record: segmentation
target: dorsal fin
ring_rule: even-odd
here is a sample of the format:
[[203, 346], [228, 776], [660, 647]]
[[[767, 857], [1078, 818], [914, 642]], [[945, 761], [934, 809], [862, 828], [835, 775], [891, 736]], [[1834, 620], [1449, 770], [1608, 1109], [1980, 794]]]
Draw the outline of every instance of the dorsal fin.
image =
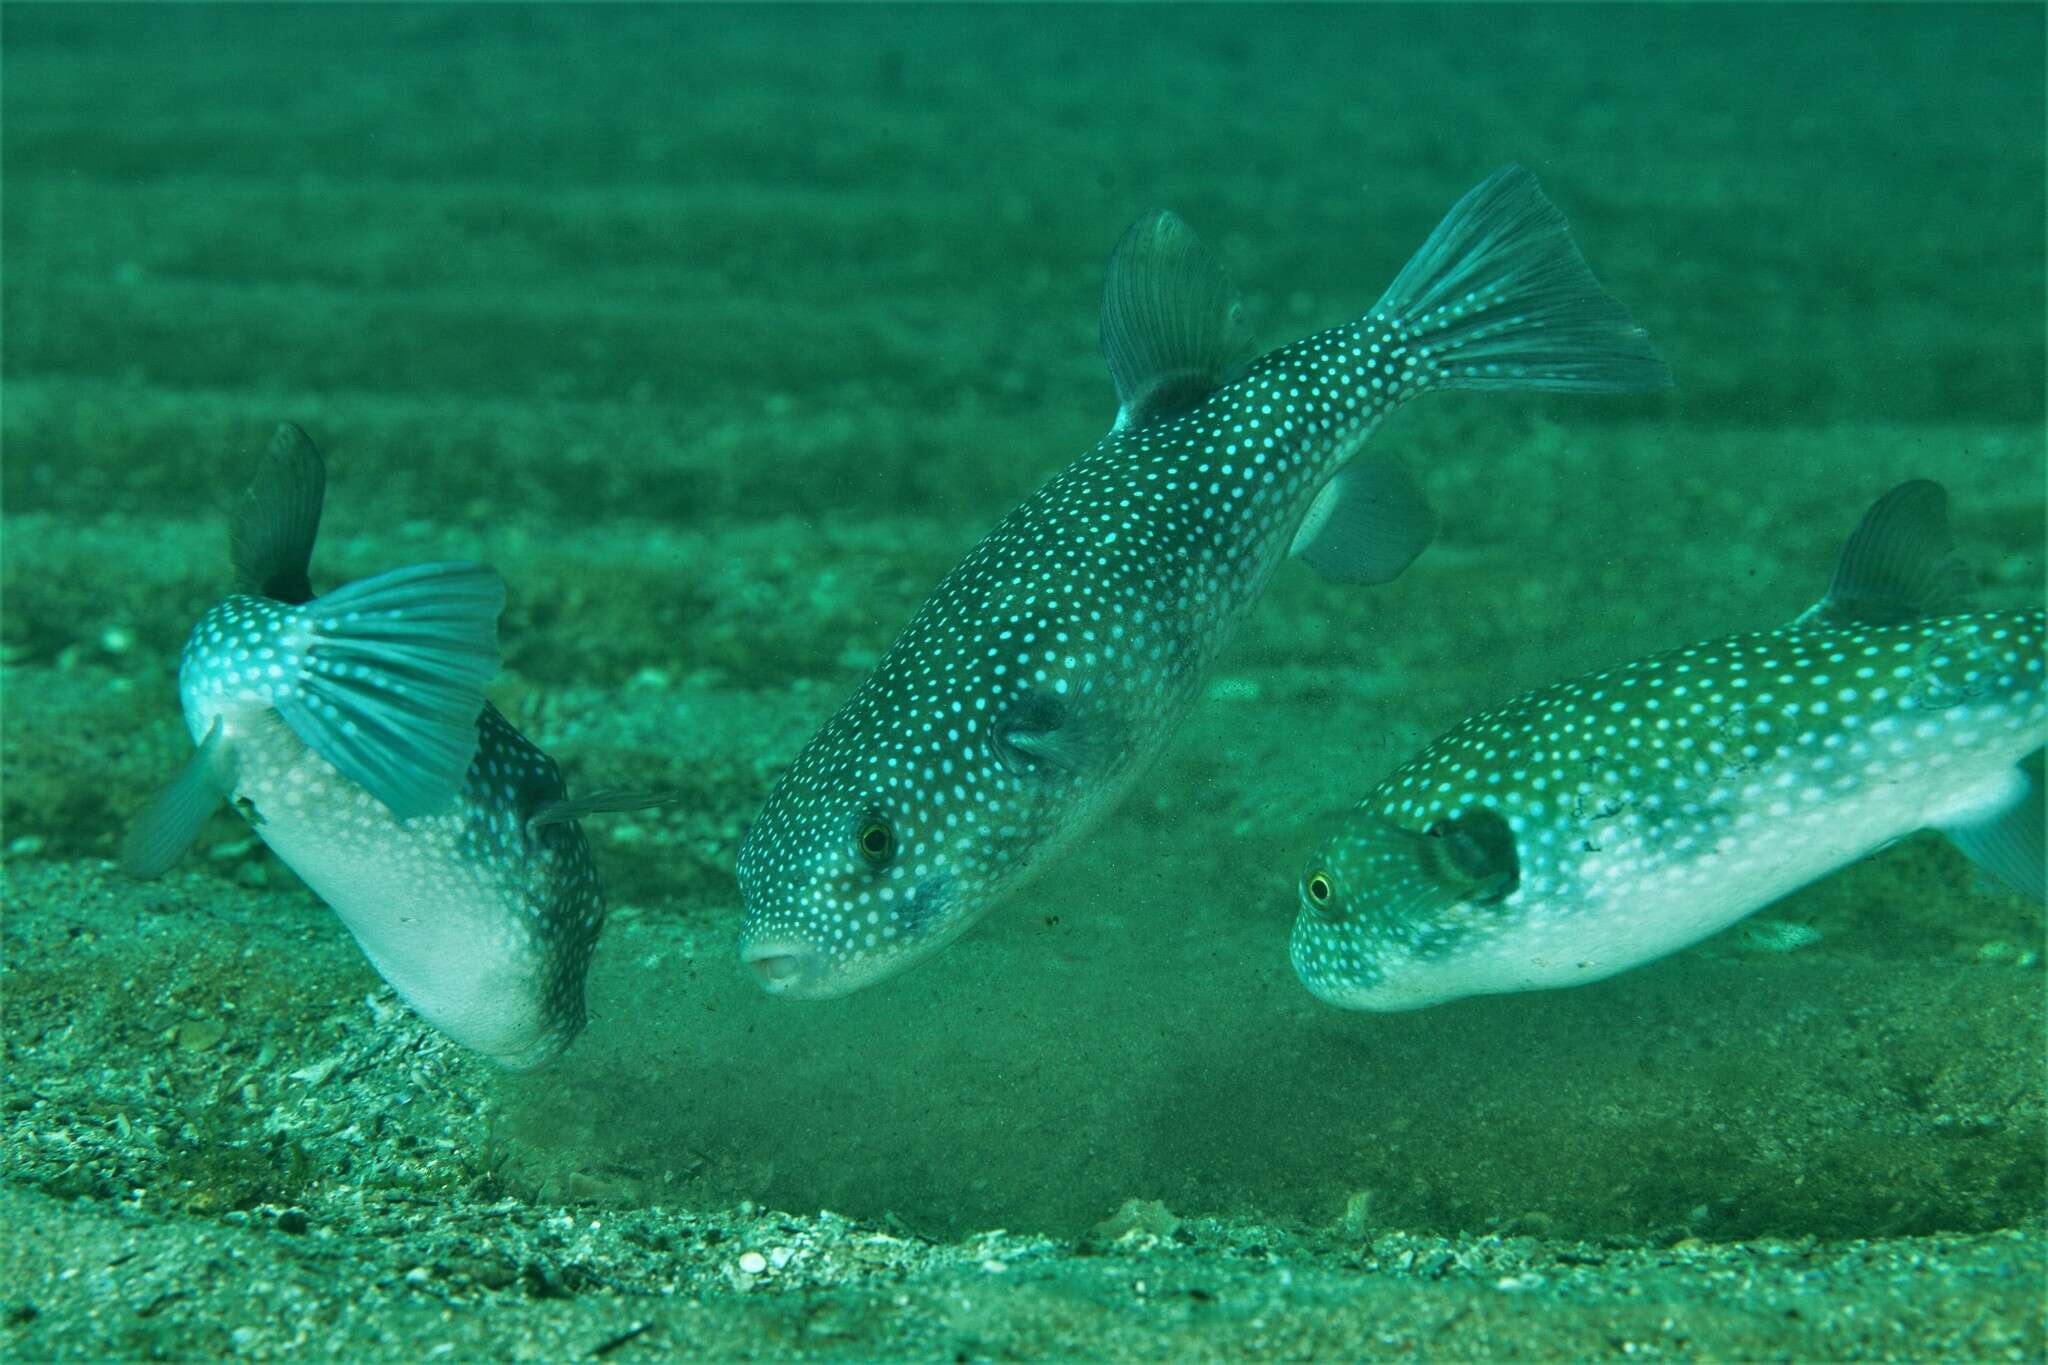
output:
[[1249, 358], [1250, 340], [1237, 291], [1192, 231], [1176, 214], [1161, 210], [1140, 218], [1124, 235], [1111, 255], [1104, 286], [1101, 311], [1102, 343], [1120, 404], [1114, 432], [1183, 412], [1232, 379]]
[[1931, 480], [1913, 480], [1893, 488], [1869, 509], [1845, 545], [1826, 596], [1798, 619], [1803, 622], [1874, 625], [1895, 624], [1961, 607], [1968, 594], [1971, 574], [1955, 550], [1948, 520], [1948, 496], [1942, 485]]
[[237, 591], [296, 605], [312, 600], [309, 567], [324, 500], [324, 462], [306, 433], [287, 422], [275, 430], [254, 479], [238, 504], [231, 524], [230, 551]]

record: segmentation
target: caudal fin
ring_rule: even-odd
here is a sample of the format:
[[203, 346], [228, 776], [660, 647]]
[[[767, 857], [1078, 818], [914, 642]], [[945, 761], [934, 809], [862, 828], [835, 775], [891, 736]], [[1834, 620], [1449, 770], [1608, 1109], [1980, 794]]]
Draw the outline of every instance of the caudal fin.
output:
[[1642, 391], [1667, 386], [1672, 379], [1641, 328], [1596, 280], [1571, 238], [1566, 221], [1527, 170], [1513, 164], [1492, 175], [1457, 202], [1391, 284], [1373, 310], [1375, 316], [1404, 330], [1423, 385], [1441, 388], [1598, 392]]
[[478, 746], [477, 720], [485, 704], [483, 686], [498, 669], [497, 620], [505, 602], [504, 586], [495, 571], [473, 563], [434, 563], [394, 570], [335, 590], [303, 607], [307, 636], [297, 684], [275, 700], [276, 710], [306, 744], [403, 819], [435, 811], [459, 791]]

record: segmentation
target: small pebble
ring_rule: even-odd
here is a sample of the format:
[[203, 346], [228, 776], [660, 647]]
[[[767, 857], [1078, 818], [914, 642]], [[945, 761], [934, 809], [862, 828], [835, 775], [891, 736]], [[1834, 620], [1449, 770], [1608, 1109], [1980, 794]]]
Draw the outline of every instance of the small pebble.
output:
[[1247, 678], [1225, 678], [1216, 678], [1208, 687], [1208, 698], [1221, 701], [1258, 701], [1263, 695], [1263, 689], [1257, 681]]
[[218, 1019], [191, 1020], [181, 1025], [177, 1032], [177, 1044], [183, 1051], [193, 1052], [209, 1050], [221, 1041], [226, 1032], [226, 1025]]
[[1745, 925], [1741, 933], [1748, 945], [1762, 951], [1776, 953], [1791, 953], [1819, 941], [1823, 934], [1809, 926], [1785, 921], [1760, 920]]
[[1347, 1199], [1345, 1211], [1337, 1226], [1345, 1236], [1354, 1239], [1368, 1238], [1376, 1226], [1372, 1210], [1373, 1195], [1370, 1190], [1353, 1192]]
[[757, 1251], [749, 1251], [742, 1254], [738, 1261], [739, 1270], [749, 1275], [759, 1275], [765, 1272], [768, 1266], [766, 1258]]
[[340, 1057], [330, 1057], [308, 1065], [289, 1073], [290, 1078], [299, 1080], [312, 1087], [317, 1087], [326, 1081], [340, 1065]]
[[1148, 1236], [1158, 1238], [1170, 1236], [1179, 1225], [1179, 1221], [1161, 1201], [1132, 1198], [1126, 1200], [1115, 1213], [1094, 1227], [1093, 1235], [1104, 1241], [1115, 1241], [1123, 1238]]

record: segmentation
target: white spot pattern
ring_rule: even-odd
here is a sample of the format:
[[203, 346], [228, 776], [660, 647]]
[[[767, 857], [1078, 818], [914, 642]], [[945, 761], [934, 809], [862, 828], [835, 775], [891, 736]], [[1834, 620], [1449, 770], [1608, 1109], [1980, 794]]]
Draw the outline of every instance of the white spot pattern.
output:
[[[1386, 780], [1362, 805], [1352, 828], [1314, 851], [1303, 878], [1321, 871], [1335, 887], [1334, 905], [1319, 910], [1304, 899], [1291, 942], [1295, 971], [1316, 995], [1339, 1006], [1409, 1009], [1466, 995], [1580, 984], [1643, 963], [1696, 941], [1825, 873], [1950, 814], [2012, 797], [2018, 761], [2048, 740], [2043, 680], [2043, 612], [1959, 614], [1885, 627], [1789, 627], [1698, 645], [1541, 690], [1461, 723]], [[1476, 806], [1498, 813], [1514, 836], [1520, 884], [1498, 905], [1441, 905], [1416, 915], [1386, 867], [1384, 828], [1420, 830]]]
[[[740, 950], [772, 992], [836, 996], [901, 969], [955, 937], [1112, 802], [1168, 740], [1228, 637], [1265, 588], [1312, 502], [1392, 407], [1431, 387], [1607, 392], [1655, 388], [1668, 378], [1638, 328], [1589, 274], [1560, 216], [1525, 170], [1508, 166], [1462, 197], [1402, 270], [1371, 314], [1268, 354], [1184, 413], [1123, 412], [1117, 429], [1012, 513], [939, 584], [869, 678], [786, 772], [742, 845], [737, 873], [748, 913]], [[1215, 282], [1149, 278], [1133, 263], [1107, 302], [1120, 325], [1135, 318], [1158, 347], [1144, 361], [1173, 383], [1154, 390], [1122, 368], [1133, 333], [1117, 326], [1119, 386], [1126, 396], [1182, 392], [1213, 355], [1183, 355], [1207, 321], [1178, 313], [1214, 305]]]
[[[1391, 408], [1426, 387], [1444, 364], [1405, 327], [1377, 314], [1273, 352], [1187, 415], [1110, 435], [1012, 513], [938, 585], [859, 691], [822, 729], [783, 778], [742, 846], [738, 877], [749, 910], [742, 952], [771, 945], [811, 954], [805, 994], [837, 994], [891, 973], [949, 941], [1121, 793], [1169, 738], [1230, 634], [1265, 589], [1310, 501]], [[1079, 770], [1021, 757], [1006, 736], [1055, 714], [1062, 730], [1091, 737]], [[897, 855], [876, 867], [856, 847], [857, 832], [875, 818], [893, 826]]]
[[221, 718], [237, 780], [234, 799], [260, 836], [348, 926], [377, 970], [424, 1018], [456, 1040], [517, 1069], [540, 1065], [564, 1050], [585, 1025], [584, 981], [605, 912], [602, 887], [581, 829], [573, 821], [528, 829], [529, 815], [566, 794], [557, 766], [488, 704], [478, 718], [478, 747], [462, 788], [447, 810], [402, 821], [300, 740], [271, 709], [304, 672], [308, 611], [264, 598], [234, 595], [208, 612], [187, 639], [179, 681], [188, 727], [196, 742]]

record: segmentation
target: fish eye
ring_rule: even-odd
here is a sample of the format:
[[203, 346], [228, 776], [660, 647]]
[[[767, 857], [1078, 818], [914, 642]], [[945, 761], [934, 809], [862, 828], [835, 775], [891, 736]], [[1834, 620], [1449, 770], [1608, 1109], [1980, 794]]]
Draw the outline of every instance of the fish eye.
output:
[[1304, 879], [1302, 885], [1303, 893], [1312, 908], [1326, 917], [1335, 918], [1332, 908], [1334, 897], [1334, 887], [1332, 877], [1327, 871], [1319, 869], [1310, 872]]
[[879, 867], [891, 861], [896, 851], [896, 840], [893, 830], [886, 821], [871, 818], [861, 826], [856, 836], [856, 845], [863, 857], [871, 864]]

